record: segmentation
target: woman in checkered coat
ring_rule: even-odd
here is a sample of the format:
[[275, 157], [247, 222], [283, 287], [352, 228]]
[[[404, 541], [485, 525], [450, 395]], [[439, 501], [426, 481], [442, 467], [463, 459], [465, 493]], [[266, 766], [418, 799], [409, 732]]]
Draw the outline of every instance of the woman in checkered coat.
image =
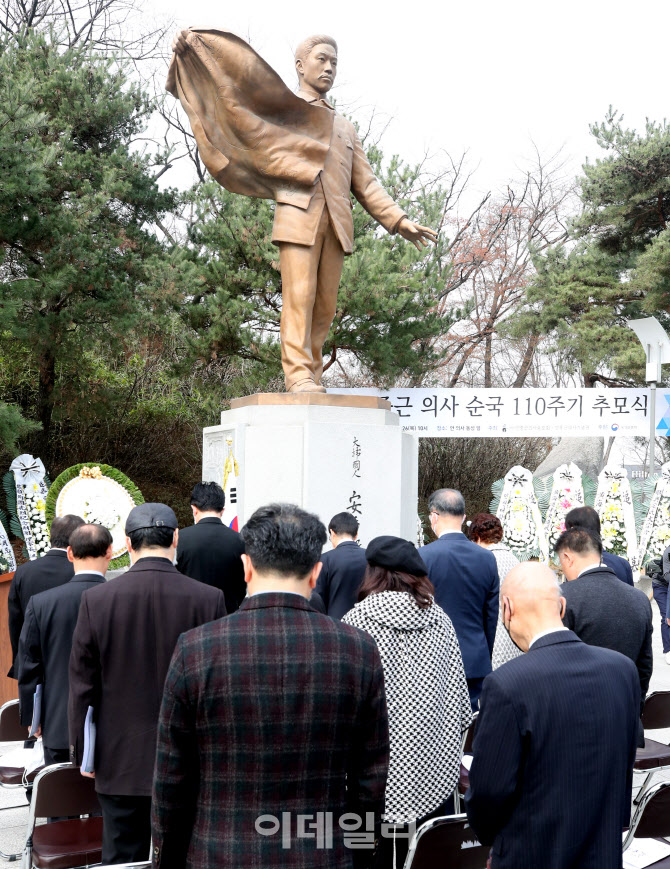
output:
[[425, 573], [426, 569], [413, 544], [399, 538], [387, 536], [375, 538], [366, 549], [368, 566], [359, 594], [359, 602], [343, 618], [344, 622], [364, 630], [375, 639], [382, 659], [388, 707], [390, 740], [390, 765], [385, 797], [386, 805], [378, 856], [378, 867], [402, 867], [408, 848], [407, 825], [416, 821], [417, 825], [430, 817], [453, 812], [451, 797], [458, 781], [463, 735], [471, 721], [471, 707], [458, 640], [450, 619], [433, 600], [433, 588]]
[[[469, 525], [469, 536], [472, 541], [491, 552], [495, 557], [501, 585], [511, 569], [520, 563], [509, 547], [502, 543], [504, 532], [500, 520], [494, 515], [486, 513], [478, 513], [474, 517]], [[501, 612], [499, 615], [492, 657], [492, 665], [493, 669], [523, 654], [521, 650], [513, 641], [503, 623]]]

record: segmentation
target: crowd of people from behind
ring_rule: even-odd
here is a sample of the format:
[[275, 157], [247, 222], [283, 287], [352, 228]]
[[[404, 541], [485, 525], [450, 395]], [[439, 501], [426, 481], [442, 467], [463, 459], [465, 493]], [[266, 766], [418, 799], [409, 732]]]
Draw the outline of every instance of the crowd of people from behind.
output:
[[[155, 867], [402, 867], [413, 831], [426, 820], [456, 812], [464, 735], [477, 717], [465, 809], [474, 832], [490, 848], [491, 869], [621, 869], [622, 829], [630, 822], [632, 763], [644, 737], [640, 717], [652, 671], [650, 601], [633, 583], [629, 564], [602, 551], [598, 514], [588, 506], [571, 511], [555, 549], [566, 582], [561, 586], [548, 565], [518, 561], [504, 543], [501, 523], [493, 514], [476, 514], [463, 533], [466, 509], [460, 492], [440, 488], [427, 502], [434, 541], [420, 549], [396, 536], [381, 536], [360, 547], [356, 517], [340, 512], [324, 527], [319, 518], [293, 505], [273, 504], [257, 509], [239, 534], [223, 525], [224, 492], [216, 483], [198, 483], [190, 496], [195, 525], [180, 530], [173, 510], [165, 504], [140, 504], [129, 513], [125, 529], [131, 566], [123, 575], [104, 581], [113, 550], [110, 532], [71, 515], [54, 519], [48, 555], [17, 568], [8, 601], [13, 677], [18, 679], [21, 722], [43, 741], [45, 764], [71, 761], [94, 780], [103, 816], [103, 864], [152, 860]], [[91, 746], [90, 720], [96, 724], [95, 745]]]

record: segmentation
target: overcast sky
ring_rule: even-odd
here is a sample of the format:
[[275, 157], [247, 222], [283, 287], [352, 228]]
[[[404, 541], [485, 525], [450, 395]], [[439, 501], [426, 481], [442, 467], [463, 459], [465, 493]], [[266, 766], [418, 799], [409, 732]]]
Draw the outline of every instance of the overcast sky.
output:
[[427, 2], [381, 4], [343, 0], [331, 4], [257, 0], [232, 5], [205, 0], [150, 0], [161, 13], [171, 15], [181, 26], [216, 26], [245, 36], [292, 88], [295, 84], [293, 50], [303, 37], [316, 33], [331, 34], [339, 43], [339, 76], [332, 93], [341, 108], [364, 121], [373, 109], [390, 124], [381, 143], [386, 154], [396, 152], [408, 160], [419, 160], [425, 152], [458, 154], [467, 148], [479, 188], [502, 188], [533, 153], [532, 141], [546, 157], [563, 147], [568, 175], [577, 175], [586, 156], [597, 157], [600, 152], [589, 133], [589, 124], [602, 119], [611, 103], [623, 114], [628, 125], [642, 128], [647, 117], [661, 122], [668, 114], [668, 61], [665, 45], [670, 19], [670, 3], [665, 0], [606, 0], [564, 0], [560, 4], [525, 0], [484, 0], [454, 4]]

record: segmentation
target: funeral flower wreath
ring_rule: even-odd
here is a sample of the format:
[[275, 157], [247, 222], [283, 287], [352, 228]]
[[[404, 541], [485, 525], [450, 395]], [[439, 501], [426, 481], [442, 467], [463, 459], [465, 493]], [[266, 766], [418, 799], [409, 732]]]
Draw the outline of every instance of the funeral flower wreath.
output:
[[638, 563], [641, 568], [651, 559], [661, 557], [666, 548], [670, 545], [670, 462], [665, 462], [662, 467], [660, 477], [647, 479], [647, 494], [650, 495], [650, 485], [653, 479], [654, 489], [641, 531], [638, 554]]
[[131, 480], [117, 469], [105, 464], [87, 463], [72, 466], [64, 471], [52, 484], [46, 502], [46, 516], [49, 526], [55, 517], [71, 513], [81, 516], [87, 522], [103, 525], [110, 530], [113, 540], [113, 558], [109, 569], [115, 569], [129, 565], [125, 542], [125, 522], [129, 512], [135, 506], [145, 502], [141, 492]]
[[502, 542], [510, 548], [519, 560], [526, 560], [533, 557], [539, 557], [546, 561], [548, 557], [547, 543], [541, 515], [534, 486], [535, 481], [532, 472], [520, 466], [514, 466], [503, 479], [493, 484], [494, 497], [490, 507], [491, 512], [496, 514], [502, 523], [504, 535]]
[[45, 554], [50, 548], [50, 535], [45, 513], [46, 503], [43, 495], [38, 486], [30, 485], [24, 487], [24, 499], [37, 556], [39, 557]]

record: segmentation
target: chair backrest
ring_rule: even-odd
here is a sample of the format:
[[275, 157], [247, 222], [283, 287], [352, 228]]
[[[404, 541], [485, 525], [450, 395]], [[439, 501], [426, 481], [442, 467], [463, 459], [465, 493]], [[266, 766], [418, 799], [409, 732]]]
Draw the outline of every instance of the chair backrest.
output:
[[475, 712], [470, 725], [466, 733], [463, 745], [463, 754], [472, 754], [472, 749], [475, 731], [476, 724], [479, 712]]
[[670, 727], [670, 691], [657, 691], [649, 695], [646, 699], [642, 716], [642, 721], [644, 729], [660, 729]]
[[7, 702], [0, 707], [0, 742], [5, 742], [24, 741], [28, 739], [28, 728], [21, 725], [19, 714], [19, 700], [12, 700]]
[[429, 820], [418, 828], [411, 842], [404, 869], [432, 869], [436, 866], [447, 866], [451, 869], [486, 869], [490, 848], [480, 844], [474, 832], [470, 827], [465, 813]]
[[95, 813], [101, 811], [95, 788], [95, 779], [82, 776], [79, 768], [68, 764], [58, 764], [44, 768], [35, 779], [32, 800], [31, 813], [36, 818], [60, 816], [75, 816]]
[[631, 826], [632, 838], [661, 838], [670, 837], [670, 783], [660, 783], [645, 794]]

